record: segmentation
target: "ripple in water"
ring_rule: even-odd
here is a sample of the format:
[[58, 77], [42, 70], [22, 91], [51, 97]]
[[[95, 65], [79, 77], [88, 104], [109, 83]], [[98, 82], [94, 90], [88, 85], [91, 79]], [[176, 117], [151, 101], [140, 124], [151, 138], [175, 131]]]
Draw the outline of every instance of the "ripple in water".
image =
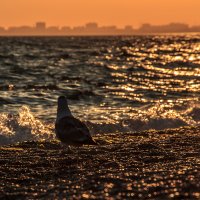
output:
[[[86, 122], [93, 133], [137, 131], [152, 129], [158, 129], [173, 128], [188, 125], [199, 125], [200, 71], [200, 35], [179, 35], [164, 36], [106, 37], [34, 37], [0, 38], [0, 105], [1, 129], [1, 136], [6, 132], [17, 137], [16, 141], [23, 137], [29, 138], [25, 132], [29, 132], [29, 136], [35, 138], [42, 138], [47, 130], [41, 127], [47, 127], [50, 123], [52, 136], [56, 112], [57, 96], [66, 95], [69, 101], [69, 105], [75, 116]], [[20, 109], [24, 104], [31, 109], [31, 113], [36, 124], [36, 128], [30, 123], [28, 127], [19, 121]], [[17, 130], [25, 126], [27, 130], [23, 133]]]

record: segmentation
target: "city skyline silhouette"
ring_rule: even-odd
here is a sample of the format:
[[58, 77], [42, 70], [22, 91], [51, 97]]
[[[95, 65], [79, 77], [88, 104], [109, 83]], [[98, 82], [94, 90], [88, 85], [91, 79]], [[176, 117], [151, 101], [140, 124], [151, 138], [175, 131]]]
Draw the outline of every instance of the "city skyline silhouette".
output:
[[182, 23], [175, 23], [173, 22], [168, 24], [160, 25], [153, 25], [149, 23], [142, 24], [139, 28], [135, 28], [130, 25], [127, 25], [123, 28], [119, 28], [115, 25], [107, 26], [99, 26], [98, 23], [94, 22], [90, 22], [85, 24], [86, 25], [70, 27], [71, 26], [47, 26], [46, 22], [41, 21], [40, 22], [36, 22], [35, 25], [31, 26], [26, 25], [18, 26], [13, 26], [6, 28], [0, 26], [0, 35], [3, 36], [12, 36], [23, 35], [27, 36], [36, 35], [53, 36], [78, 35], [129, 35], [140, 34], [173, 33], [196, 32], [200, 32], [200, 25], [198, 26], [189, 26], [188, 24]]

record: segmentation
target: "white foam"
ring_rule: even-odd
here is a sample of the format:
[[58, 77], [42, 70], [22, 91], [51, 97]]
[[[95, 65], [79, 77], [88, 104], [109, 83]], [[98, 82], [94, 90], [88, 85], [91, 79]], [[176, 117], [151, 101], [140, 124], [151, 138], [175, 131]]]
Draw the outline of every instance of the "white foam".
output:
[[40, 120], [35, 118], [31, 112], [30, 111], [29, 107], [25, 106], [23, 106], [19, 111], [17, 115], [9, 114], [0, 114], [0, 145], [10, 144], [23, 141], [32, 140], [39, 140], [44, 139], [46, 140], [54, 138], [53, 128], [53, 124], [46, 124]]
[[[125, 111], [124, 116], [118, 116], [116, 121], [112, 120], [98, 121], [99, 120], [91, 121], [87, 121], [86, 123], [92, 134], [103, 133], [114, 133], [119, 132], [123, 134], [125, 132], [135, 132], [148, 130], [152, 129], [157, 130], [162, 130], [172, 128], [178, 128], [184, 126], [200, 126], [200, 105], [194, 104], [184, 108], [174, 108], [173, 105], [163, 104], [157, 104], [149, 108], [148, 106], [139, 109], [135, 108], [131, 108], [128, 114]], [[55, 138], [54, 126], [55, 120], [50, 123], [37, 119], [30, 111], [29, 107], [23, 106], [19, 111], [17, 115], [10, 114], [0, 113], [0, 145], [12, 144], [18, 142], [30, 140], [50, 140]]]

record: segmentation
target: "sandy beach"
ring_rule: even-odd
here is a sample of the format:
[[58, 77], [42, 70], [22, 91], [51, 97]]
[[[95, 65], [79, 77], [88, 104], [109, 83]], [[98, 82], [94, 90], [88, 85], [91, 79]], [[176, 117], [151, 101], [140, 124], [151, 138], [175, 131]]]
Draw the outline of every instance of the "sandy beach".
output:
[[78, 148], [74, 148], [72, 153], [61, 147], [59, 141], [53, 141], [25, 142], [0, 148], [0, 199], [200, 199], [200, 127], [186, 127], [184, 128], [167, 130], [163, 131], [148, 131], [135, 133], [101, 134], [94, 137], [99, 144], [98, 146], [86, 146]]

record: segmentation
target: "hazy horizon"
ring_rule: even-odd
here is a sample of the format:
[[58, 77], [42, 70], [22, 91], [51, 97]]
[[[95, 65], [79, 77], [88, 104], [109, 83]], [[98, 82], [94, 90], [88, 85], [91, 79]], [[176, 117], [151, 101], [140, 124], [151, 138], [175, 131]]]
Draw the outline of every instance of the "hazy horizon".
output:
[[82, 24], [80, 24], [76, 26], [71, 26], [67, 24], [60, 26], [56, 24], [52, 25], [49, 24], [42, 20], [38, 20], [32, 24], [24, 24], [12, 26], [5, 27], [0, 24], [0, 27], [6, 29], [6, 30], [13, 27], [19, 28], [22, 27], [35, 27], [37, 23], [45, 23], [46, 27], [55, 27], [59, 28], [66, 27], [74, 28], [79, 27], [84, 27], [88, 24], [92, 23], [96, 23], [99, 27], [111, 27], [115, 26], [116, 28], [123, 29], [127, 26], [131, 26], [133, 29], [137, 29], [141, 28], [144, 24], [148, 24], [152, 26], [164, 26], [172, 24], [184, 24], [189, 26], [187, 27], [193, 27], [200, 26], [200, 23], [195, 25], [191, 25], [187, 23], [175, 21], [172, 21], [168, 23], [160, 24], [155, 24], [148, 22], [143, 23], [136, 27], [128, 24], [125, 24], [125, 25], [121, 27], [122, 26], [117, 26], [116, 24], [104, 25], [106, 24], [101, 24], [95, 21], [89, 21]]
[[39, 21], [41, 22], [37, 22], [32, 26], [23, 25], [21, 26], [17, 26], [5, 28], [0, 26], [0, 35], [131, 35], [136, 34], [159, 33], [173, 33], [200, 32], [200, 25], [198, 26], [190, 26], [187, 24], [179, 23], [175, 23], [173, 22], [168, 24], [158, 25], [153, 25], [148, 23], [144, 24], [143, 24], [138, 28], [137, 28], [130, 26], [125, 26], [124, 28], [120, 28], [114, 25], [110, 26], [100, 26], [98, 23], [94, 22], [90, 22], [85, 24], [81, 26], [77, 26], [73, 27], [67, 26], [60, 27], [56, 26], [49, 26], [44, 22]]
[[199, 25], [200, 19], [200, 11], [199, 13], [200, 4], [200, 0], [177, 0], [175, 1], [171, 0], [165, 1], [156, 0], [148, 1], [150, 0], [136, 1], [128, 0], [120, 1], [108, 0], [110, 1], [102, 0], [96, 0], [95, 2], [90, 0], [68, 0], [70, 1], [62, 0], [52, 1], [42, 0], [44, 1], [36, 0], [20, 0], [16, 1], [10, 0], [2, 0], [0, 3], [0, 11], [1, 15], [0, 22], [0, 26], [6, 27], [26, 25], [31, 26], [37, 21], [45, 21], [50, 26], [79, 26], [86, 23], [84, 22], [97, 21], [102, 26], [117, 25], [120, 29], [126, 25], [130, 25], [136, 28], [147, 22], [154, 25], [167, 24], [173, 21], [190, 24], [190, 26]]

